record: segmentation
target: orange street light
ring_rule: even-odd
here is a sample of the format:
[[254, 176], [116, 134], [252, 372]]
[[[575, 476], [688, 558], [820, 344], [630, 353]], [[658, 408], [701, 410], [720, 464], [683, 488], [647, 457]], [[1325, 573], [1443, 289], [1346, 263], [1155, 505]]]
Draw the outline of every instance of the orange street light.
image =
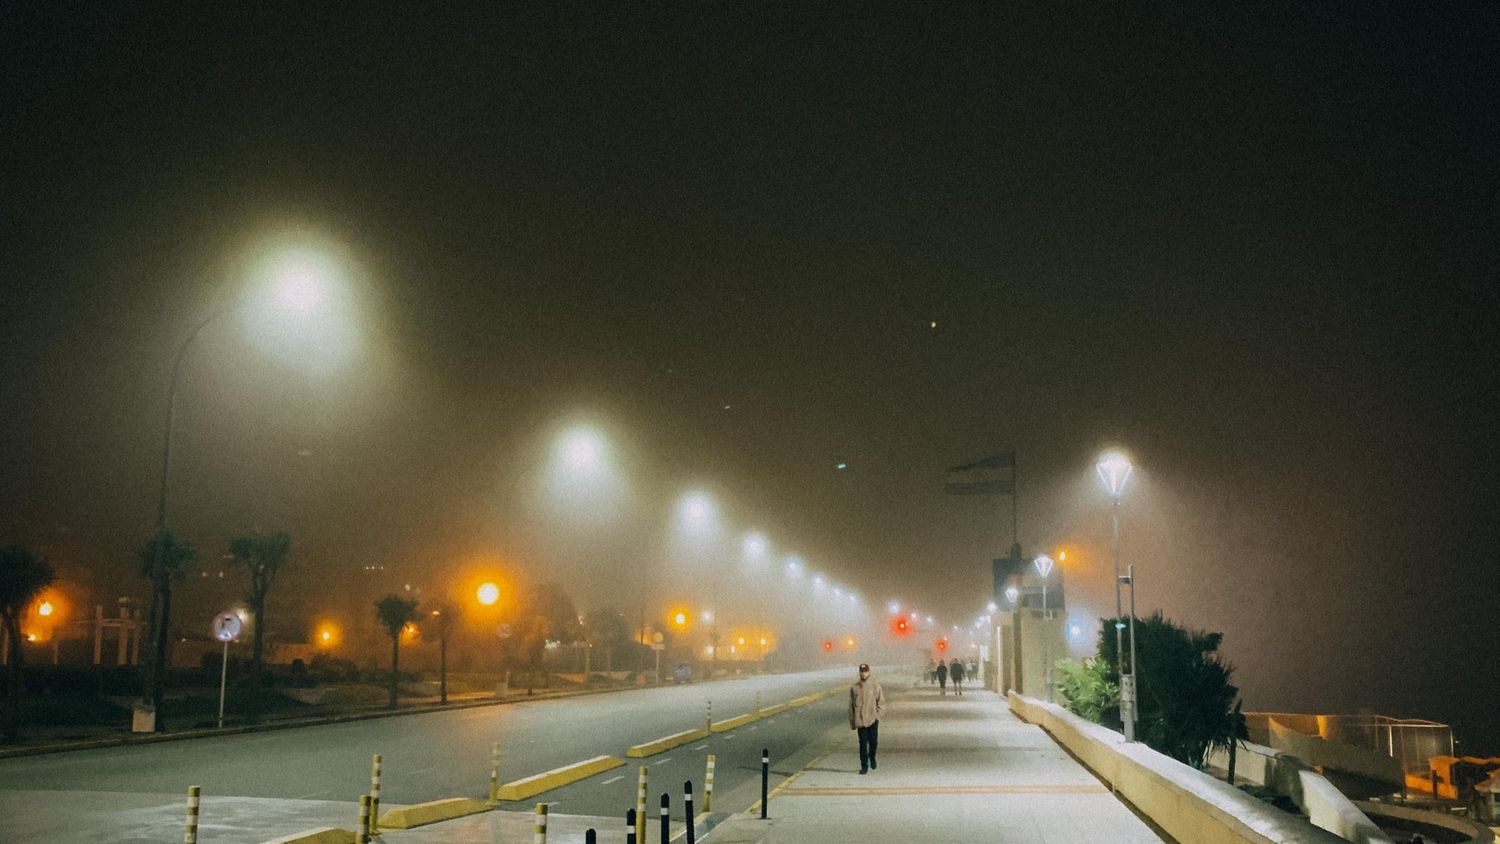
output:
[[44, 617], [51, 616], [54, 611], [54, 605], [49, 601], [43, 601], [38, 608], [38, 615]]
[[481, 605], [488, 606], [494, 605], [499, 600], [499, 588], [494, 582], [484, 582], [478, 589], [476, 595], [478, 601]]

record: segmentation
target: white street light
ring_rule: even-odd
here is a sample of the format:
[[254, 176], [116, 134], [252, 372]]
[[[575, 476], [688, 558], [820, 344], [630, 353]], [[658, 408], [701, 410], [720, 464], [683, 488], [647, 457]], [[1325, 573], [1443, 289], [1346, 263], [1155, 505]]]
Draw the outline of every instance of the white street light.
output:
[[991, 601], [987, 603], [986, 609], [988, 613], [992, 614], [996, 612], [998, 607], [995, 601]]
[[1005, 593], [1006, 600], [1012, 605], [1012, 609], [1013, 609], [1019, 597], [1020, 591], [1016, 586], [1012, 585], [1006, 588]]
[[[1116, 619], [1124, 615], [1120, 588], [1124, 580], [1121, 575], [1119, 528], [1119, 509], [1121, 497], [1133, 470], [1130, 461], [1121, 452], [1111, 451], [1101, 456], [1096, 465], [1096, 472], [1104, 483], [1111, 500], [1112, 532], [1115, 574]], [[1116, 623], [1117, 650], [1116, 656], [1121, 665], [1120, 713], [1126, 740], [1133, 741], [1135, 733], [1135, 699], [1137, 687], [1134, 626], [1134, 584], [1133, 565], [1129, 581], [1132, 593], [1132, 611], [1130, 619], [1131, 644], [1130, 671], [1125, 673], [1122, 655], [1124, 642], [1120, 624]]]
[[803, 576], [805, 566], [801, 558], [795, 555], [792, 555], [787, 557], [784, 563], [784, 569], [787, 575], [790, 579], [797, 580]]
[[893, 600], [888, 603], [888, 612], [894, 615], [900, 612], [900, 602]]
[[760, 534], [751, 532], [742, 539], [742, 552], [745, 560], [751, 562], [759, 562], [765, 560], [768, 546], [766, 539]]
[[1053, 559], [1049, 556], [1045, 554], [1040, 554], [1034, 560], [1034, 565], [1042, 581], [1043, 599], [1043, 610], [1045, 616], [1048, 610], [1047, 597], [1047, 580], [1054, 565]]

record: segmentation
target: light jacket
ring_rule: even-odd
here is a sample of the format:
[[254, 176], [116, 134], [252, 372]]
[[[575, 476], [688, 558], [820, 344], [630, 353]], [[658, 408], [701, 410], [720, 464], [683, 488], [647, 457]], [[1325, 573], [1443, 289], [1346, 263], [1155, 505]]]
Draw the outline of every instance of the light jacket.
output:
[[851, 728], [872, 725], [883, 716], [885, 709], [883, 690], [879, 682], [871, 678], [860, 681], [851, 686], [849, 704], [849, 721]]

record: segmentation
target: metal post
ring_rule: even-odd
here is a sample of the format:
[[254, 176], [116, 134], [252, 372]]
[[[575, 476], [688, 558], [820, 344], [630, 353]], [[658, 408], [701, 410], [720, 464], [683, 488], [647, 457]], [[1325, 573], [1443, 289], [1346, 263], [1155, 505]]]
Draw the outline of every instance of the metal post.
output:
[[1133, 738], [1138, 719], [1139, 681], [1137, 660], [1135, 626], [1136, 610], [1135, 604], [1136, 588], [1133, 571], [1133, 563], [1128, 568], [1129, 574], [1130, 596], [1130, 627], [1129, 631], [1132, 696], [1130, 710], [1130, 737]]
[[634, 809], [629, 809], [626, 813], [626, 844], [638, 844], [638, 812]]
[[380, 788], [382, 758], [380, 754], [374, 754], [372, 759], [370, 796], [371, 800], [371, 808], [370, 829], [372, 834], [378, 834], [379, 828]]
[[369, 844], [370, 840], [371, 817], [371, 801], [368, 793], [360, 796], [358, 823], [356, 834], [356, 844]]
[[220, 696], [218, 716], [218, 728], [222, 729], [224, 725], [224, 718], [227, 680], [227, 658], [229, 643], [226, 639], [223, 644], [223, 654], [221, 662], [221, 681]]
[[655, 685], [661, 685], [661, 670], [660, 666], [661, 658], [661, 649], [654, 649], [655, 659]]
[[695, 844], [696, 840], [693, 807], [693, 784], [689, 780], [684, 782], [684, 815], [686, 827], [686, 836], [687, 844]]
[[500, 773], [500, 742], [496, 741], [492, 747], [492, 766], [489, 784], [488, 801], [492, 806], [499, 801]]
[[706, 771], [703, 802], [703, 811], [707, 813], [712, 811], [712, 799], [714, 787], [716, 757], [712, 754], [707, 754]]
[[533, 844], [545, 844], [547, 836], [547, 816], [548, 808], [546, 803], [537, 803], [535, 810], [535, 824], [534, 829]]
[[711, 700], [707, 702], [706, 709], [706, 718], [705, 731], [708, 735], [712, 733], [712, 709]]
[[670, 799], [668, 793], [661, 793], [659, 814], [660, 820], [660, 831], [659, 838], [660, 844], [670, 844]]
[[633, 814], [635, 818], [635, 828], [638, 839], [644, 844], [646, 832], [647, 770], [647, 766], [640, 766], [639, 770], [636, 808]]
[[197, 839], [200, 805], [200, 786], [189, 786], [184, 835], [184, 844], [197, 844]]
[[768, 818], [768, 790], [769, 768], [769, 757], [768, 748], [763, 748], [761, 758], [761, 783], [760, 818], [764, 820]]
[[[1126, 741], [1134, 741], [1135, 729], [1132, 697], [1133, 693], [1134, 677], [1127, 682], [1124, 678], [1128, 675], [1124, 668], [1124, 636], [1119, 620], [1123, 615], [1123, 605], [1121, 591], [1119, 509], [1120, 500], [1118, 496], [1112, 496], [1111, 514], [1112, 518], [1112, 535], [1115, 577], [1116, 615], [1116, 659], [1121, 677], [1122, 692], [1120, 702], [1120, 716]], [[1131, 695], [1125, 694], [1127, 685], [1130, 686]], [[1132, 673], [1134, 669], [1133, 662], [1131, 668]]]

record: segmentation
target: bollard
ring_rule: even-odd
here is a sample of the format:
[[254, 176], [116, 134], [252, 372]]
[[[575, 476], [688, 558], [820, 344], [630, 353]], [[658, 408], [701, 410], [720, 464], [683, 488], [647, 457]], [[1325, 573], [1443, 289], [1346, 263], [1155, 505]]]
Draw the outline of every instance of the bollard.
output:
[[184, 835], [184, 844], [197, 844], [197, 839], [200, 804], [200, 786], [189, 786]]
[[695, 844], [695, 827], [693, 809], [693, 789], [691, 781], [684, 781], [684, 806], [687, 844]]
[[641, 844], [645, 844], [646, 833], [647, 797], [647, 767], [642, 765], [639, 769], [637, 799], [635, 814], [636, 819], [635, 826], [637, 837]]
[[491, 771], [488, 798], [488, 803], [491, 805], [498, 803], [498, 795], [500, 783], [500, 742], [493, 742], [492, 753], [492, 767]]
[[533, 840], [533, 844], [545, 844], [547, 835], [547, 816], [548, 808], [546, 803], [537, 803], [535, 810], [535, 824]]
[[768, 818], [768, 790], [769, 768], [769, 757], [768, 748], [763, 748], [761, 759], [761, 785], [760, 818], [764, 820]]
[[703, 800], [703, 811], [707, 813], [712, 811], [712, 799], [714, 788], [715, 767], [716, 759], [714, 754], [707, 754], [706, 773]]
[[370, 821], [371, 799], [369, 795], [360, 795], [358, 821], [356, 836], [356, 844], [370, 844]]
[[705, 731], [710, 734], [712, 733], [712, 706], [711, 700], [706, 703], [706, 722]]
[[370, 796], [371, 798], [370, 831], [372, 835], [378, 834], [379, 830], [380, 785], [382, 758], [380, 754], [374, 754], [372, 759]]
[[634, 809], [629, 809], [626, 813], [626, 844], [638, 844], [637, 825], [638, 812]]
[[590, 828], [585, 831], [585, 844], [597, 844], [597, 837], [595, 829]]
[[668, 793], [662, 793], [660, 800], [660, 844], [670, 844], [670, 801]]

